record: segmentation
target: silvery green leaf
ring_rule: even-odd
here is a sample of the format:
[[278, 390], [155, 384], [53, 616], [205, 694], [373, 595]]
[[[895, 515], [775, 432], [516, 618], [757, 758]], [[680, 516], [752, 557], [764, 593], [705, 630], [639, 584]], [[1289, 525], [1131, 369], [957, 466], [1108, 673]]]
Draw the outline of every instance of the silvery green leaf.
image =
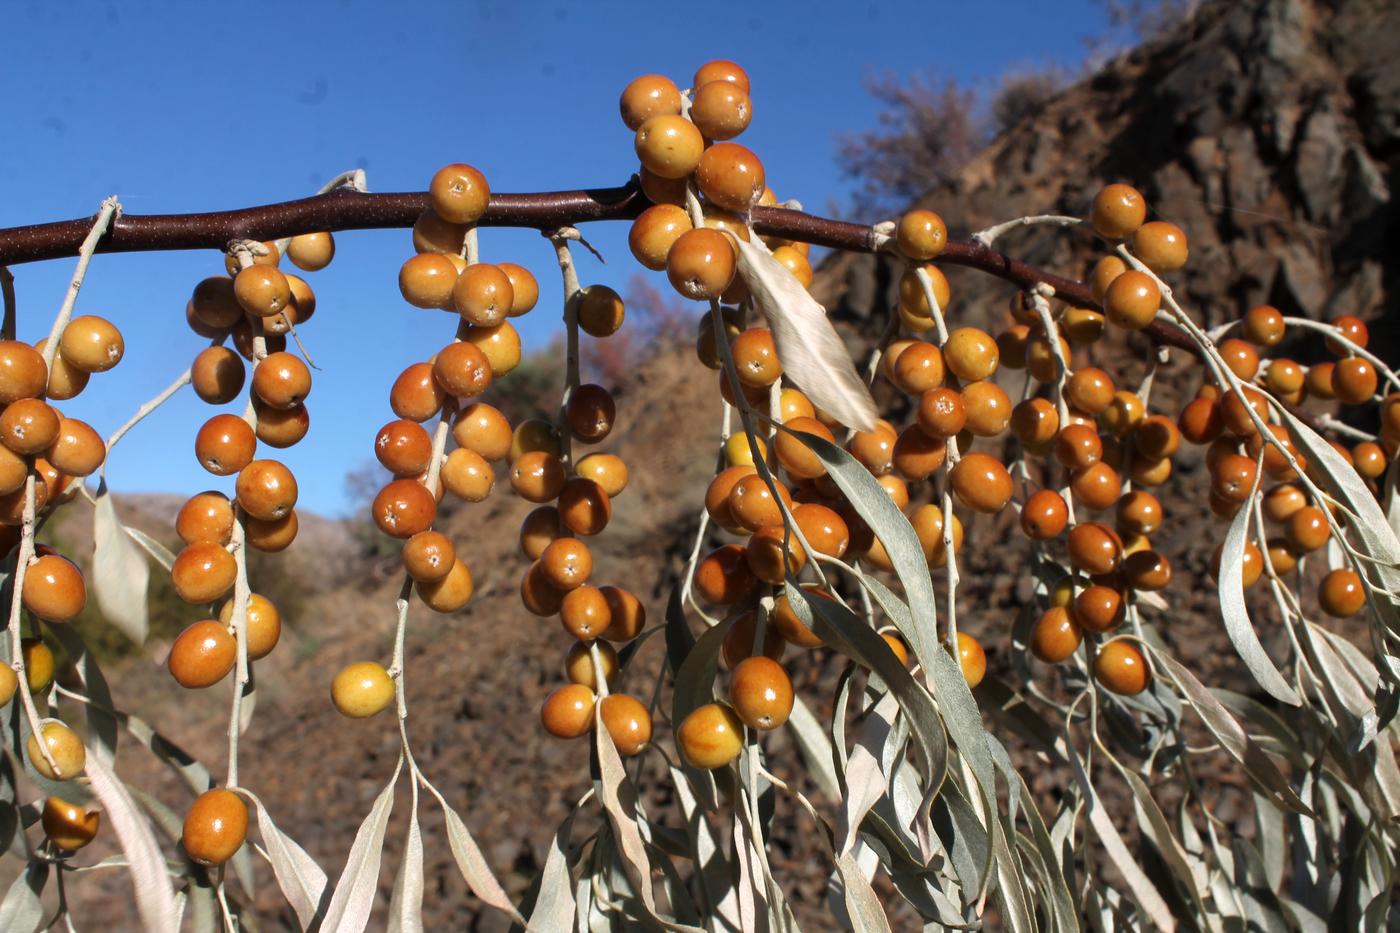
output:
[[845, 787], [843, 815], [843, 835], [838, 854], [849, 855], [854, 849], [860, 825], [866, 814], [886, 792], [887, 778], [883, 769], [880, 756], [899, 710], [898, 699], [893, 692], [887, 694], [867, 715], [860, 729], [845, 771]]
[[523, 925], [524, 921], [492, 872], [474, 838], [459, 815], [449, 806], [441, 795], [437, 795], [443, 810], [451, 853], [464, 879], [472, 893], [483, 902], [506, 913], [517, 922]]
[[111, 826], [122, 850], [130, 861], [129, 870], [135, 890], [138, 911], [145, 929], [161, 933], [176, 933], [179, 926], [173, 891], [163, 857], [146, 820], [139, 811], [125, 787], [102, 757], [96, 754], [88, 754], [86, 772], [92, 792], [102, 804], [106, 823]]
[[794, 696], [793, 708], [786, 726], [797, 744], [808, 770], [809, 775], [823, 794], [834, 799], [839, 798], [840, 794], [837, 778], [832, 762], [832, 744], [826, 733], [802, 698]]
[[103, 755], [109, 765], [114, 759], [117, 745], [118, 724], [110, 691], [101, 671], [78, 631], [70, 625], [55, 625], [50, 629], [63, 646], [82, 684], [90, 702], [83, 705], [89, 729], [89, 736], [95, 754]]
[[304, 929], [309, 927], [314, 920], [328, 881], [327, 875], [313, 859], [293, 840], [281, 831], [275, 824], [262, 801], [250, 792], [243, 791], [256, 805], [259, 831], [278, 885]]
[[1276, 805], [1303, 814], [1311, 813], [1279, 771], [1273, 761], [1253, 742], [1220, 702], [1192, 673], [1166, 653], [1155, 649], [1149, 645], [1148, 649], [1158, 670], [1164, 671], [1177, 686], [1184, 698], [1198, 714], [1207, 728], [1228, 754], [1244, 767], [1245, 771]]
[[731, 617], [703, 633], [686, 655], [685, 660], [676, 671], [673, 685], [672, 720], [678, 726], [691, 711], [713, 700], [715, 679], [718, 671], [718, 663], [724, 637], [733, 621]]
[[887, 918], [878, 898], [853, 856], [847, 852], [837, 856], [836, 869], [844, 904], [846, 917], [852, 930], [858, 933], [888, 933], [891, 929]]
[[[1157, 850], [1162, 861], [1171, 872], [1178, 883], [1187, 894], [1195, 908], [1197, 917], [1204, 917], [1206, 913], [1202, 896], [1196, 885], [1196, 880], [1189, 863], [1187, 855], [1174, 835], [1165, 817], [1146, 784], [1138, 774], [1114, 761], [1133, 795], [1139, 830], [1150, 840]], [[1272, 813], [1279, 813], [1270, 806]]]
[[380, 792], [358, 830], [345, 864], [319, 928], [322, 933], [358, 933], [365, 928], [374, 904], [377, 887], [385, 833], [393, 805], [395, 788], [402, 765], [401, 759], [386, 787]]
[[394, 885], [390, 904], [388, 930], [392, 933], [419, 933], [423, 930], [422, 915], [423, 887], [423, 847], [416, 806], [410, 812], [409, 828], [402, 860]]
[[49, 869], [48, 862], [29, 862], [23, 871], [15, 878], [0, 906], [0, 930], [11, 931], [15, 933], [33, 933], [42, 927], [45, 912], [42, 902], [42, 893], [48, 877]]
[[1256, 468], [1254, 482], [1245, 505], [1239, 508], [1231, 521], [1223, 542], [1218, 575], [1218, 593], [1222, 618], [1227, 633], [1238, 654], [1257, 683], [1274, 698], [1290, 706], [1302, 705], [1295, 690], [1287, 683], [1263, 648], [1249, 615], [1244, 595], [1243, 577], [1244, 555], [1250, 522], [1253, 511], [1249, 504], [1257, 493], [1264, 471]]
[[878, 416], [875, 403], [865, 382], [858, 373], [847, 349], [821, 306], [786, 267], [777, 262], [759, 238], [736, 238], [739, 275], [747, 287], [755, 305], [768, 321], [785, 376], [805, 392], [816, 406], [840, 422], [861, 431], [873, 430]]
[[145, 721], [134, 715], [119, 713], [117, 717], [119, 722], [133, 738], [148, 749], [177, 775], [197, 794], [202, 793], [213, 786], [213, 780], [207, 768], [182, 749], [156, 731]]
[[570, 871], [570, 836], [574, 819], [581, 810], [576, 806], [559, 826], [551, 842], [544, 866], [539, 876], [536, 897], [526, 927], [532, 933], [569, 933], [573, 929], [576, 905]]
[[145, 532], [135, 527], [127, 526], [124, 530], [142, 549], [164, 569], [168, 572], [173, 567], [175, 556], [168, 548]]
[[[1318, 485], [1344, 505], [1357, 518], [1347, 522], [1349, 529], [1362, 543], [1361, 551], [1376, 560], [1366, 571], [1389, 592], [1400, 592], [1400, 540], [1377, 501], [1355, 469], [1323, 438], [1286, 409], [1280, 408], [1279, 413], [1293, 441], [1311, 464], [1316, 464], [1320, 469], [1308, 472], [1310, 477], [1315, 474]], [[1378, 594], [1371, 602], [1385, 627], [1393, 634], [1400, 634], [1400, 607], [1394, 598]]]
[[100, 482], [94, 505], [94, 540], [93, 573], [90, 581], [103, 616], [138, 645], [144, 643], [148, 627], [147, 590], [149, 567], [140, 550], [128, 535], [118, 519], [105, 482]]
[[1084, 797], [1089, 824], [1100, 841], [1103, 852], [1118, 870], [1137, 904], [1158, 928], [1169, 932], [1175, 929], [1175, 918], [1154, 885], [1142, 870], [1122, 839], [1094, 788], [1077, 753], [1067, 741], [1070, 752], [1069, 756], [1080, 792]]
[[688, 626], [681, 598], [681, 587], [673, 587], [668, 601], [665, 618], [665, 637], [667, 662], [673, 674], [678, 672], [695, 643], [695, 639]]
[[924, 681], [937, 703], [946, 729], [971, 767], [985, 800], [990, 802], [987, 815], [989, 821], [995, 804], [995, 777], [980, 712], [963, 677], [959, 665], [938, 642], [934, 591], [922, 548], [909, 522], [868, 470], [844, 450], [816, 435], [795, 432], [797, 437], [820, 458], [832, 480], [883, 543], [904, 589], [910, 614], [907, 618], [890, 615], [925, 672]]
[[943, 720], [928, 691], [914, 679], [894, 655], [882, 637], [843, 606], [825, 599], [811, 599], [800, 589], [788, 583], [786, 590], [790, 605], [804, 624], [810, 624], [826, 643], [881, 676], [889, 686], [909, 720], [917, 739], [929, 788], [935, 788], [943, 782], [948, 766], [948, 745]]

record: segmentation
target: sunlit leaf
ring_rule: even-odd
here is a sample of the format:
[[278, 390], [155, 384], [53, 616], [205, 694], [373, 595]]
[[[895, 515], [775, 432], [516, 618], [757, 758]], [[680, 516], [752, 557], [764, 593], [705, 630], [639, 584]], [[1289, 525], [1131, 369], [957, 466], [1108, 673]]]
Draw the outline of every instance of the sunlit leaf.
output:
[[149, 567], [141, 551], [128, 535], [118, 519], [105, 482], [100, 482], [94, 505], [94, 544], [93, 571], [90, 582], [103, 616], [137, 644], [144, 643], [148, 627], [147, 590]]
[[86, 772], [92, 792], [103, 805], [105, 823], [110, 826], [129, 862], [129, 870], [135, 890], [138, 912], [146, 930], [174, 933], [179, 927], [173, 892], [167, 872], [165, 861], [146, 821], [119, 779], [100, 755], [90, 754], [87, 760]]
[[376, 894], [385, 832], [394, 801], [394, 791], [402, 765], [401, 759], [391, 779], [377, 797], [357, 832], [344, 867], [325, 912], [319, 929], [328, 933], [360, 933], [368, 922]]

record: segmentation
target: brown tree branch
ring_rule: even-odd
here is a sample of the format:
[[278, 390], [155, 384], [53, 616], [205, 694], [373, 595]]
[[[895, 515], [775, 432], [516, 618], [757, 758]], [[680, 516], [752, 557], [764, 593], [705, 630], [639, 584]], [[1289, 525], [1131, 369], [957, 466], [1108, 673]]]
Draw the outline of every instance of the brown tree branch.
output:
[[[189, 214], [119, 216], [98, 245], [98, 253], [190, 249], [224, 250], [232, 239], [271, 240], [307, 232], [410, 227], [429, 203], [425, 192], [369, 194], [344, 186], [313, 197], [231, 211]], [[650, 205], [634, 179], [622, 187], [524, 194], [496, 193], [480, 226], [528, 227], [547, 230], [593, 221], [633, 219]], [[938, 261], [979, 269], [1026, 290], [1041, 282], [1055, 288], [1056, 296], [1080, 307], [1099, 308], [1087, 284], [1052, 274], [976, 242], [949, 241]], [[755, 206], [750, 215], [757, 232], [847, 251], [874, 252], [878, 243], [872, 227], [779, 208]], [[0, 266], [73, 256], [92, 227], [92, 217], [0, 229]], [[1147, 331], [1156, 343], [1197, 353], [1190, 338], [1171, 324], [1154, 323]]]

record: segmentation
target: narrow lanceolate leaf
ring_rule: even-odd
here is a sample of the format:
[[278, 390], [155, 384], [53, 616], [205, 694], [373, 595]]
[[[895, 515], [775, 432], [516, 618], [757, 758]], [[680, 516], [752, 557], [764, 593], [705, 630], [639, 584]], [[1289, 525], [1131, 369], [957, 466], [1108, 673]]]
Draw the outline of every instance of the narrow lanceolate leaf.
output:
[[[819, 457], [831, 478], [884, 545], [906, 594], [908, 612], [898, 610], [889, 614], [926, 672], [924, 680], [937, 702], [946, 730], [971, 765], [986, 801], [995, 801], [994, 769], [980, 712], [957, 663], [937, 640], [934, 590], [922, 549], [910, 523], [871, 474], [846, 451], [815, 435], [796, 432], [796, 436]], [[871, 594], [881, 598], [880, 590], [873, 589]]]
[[841, 796], [832, 757], [832, 742], [816, 718], [800, 696], [795, 696], [793, 708], [786, 727], [797, 743], [810, 776], [822, 793], [834, 799]]
[[849, 855], [855, 847], [861, 823], [865, 816], [886, 792], [888, 781], [882, 765], [881, 755], [899, 709], [898, 699], [893, 692], [886, 694], [867, 715], [851, 753], [845, 772], [846, 789], [844, 814], [844, 836], [838, 854]]
[[460, 816], [439, 796], [438, 801], [442, 804], [447, 831], [449, 847], [460, 872], [473, 894], [483, 902], [508, 914], [517, 922], [523, 925], [524, 921], [491, 871], [479, 847]]
[[[623, 767], [619, 753], [602, 721], [601, 702], [595, 708], [595, 743], [600, 775], [600, 799], [608, 816], [628, 880], [651, 916], [657, 918], [657, 907], [651, 880], [651, 868], [644, 841], [637, 824], [636, 793]], [[697, 933], [706, 933], [702, 929], [678, 924], [665, 923], [669, 929]]]
[[171, 570], [176, 556], [164, 545], [145, 532], [133, 527], [127, 526], [124, 531], [132, 539], [153, 559], [167, 571]]
[[165, 861], [148, 824], [122, 783], [101, 755], [89, 754], [86, 767], [91, 789], [105, 810], [105, 822], [110, 825], [129, 861], [129, 872], [134, 886], [138, 912], [145, 930], [174, 933], [179, 929], [178, 913]]
[[[1309, 461], [1322, 468], [1315, 471], [1318, 484], [1355, 515], [1357, 520], [1347, 522], [1350, 531], [1361, 542], [1360, 550], [1378, 561], [1367, 566], [1367, 575], [1391, 593], [1400, 592], [1400, 542], [1385, 513], [1356, 470], [1322, 437], [1287, 410], [1279, 410], [1292, 439]], [[1394, 598], [1378, 594], [1373, 604], [1385, 626], [1393, 633], [1400, 634], [1400, 603]]]
[[841, 883], [845, 909], [852, 930], [858, 933], [890, 933], [891, 928], [880, 902], [853, 855], [841, 854], [836, 861], [837, 874]]
[[358, 933], [365, 929], [373, 906], [377, 888], [384, 837], [393, 804], [395, 787], [402, 765], [401, 758], [392, 778], [377, 798], [358, 830], [341, 876], [338, 881], [320, 928], [323, 933]]
[[303, 928], [309, 927], [314, 919], [328, 880], [325, 872], [299, 845], [276, 826], [262, 801], [248, 793], [256, 806], [259, 829], [276, 881]]
[[44, 910], [41, 898], [48, 875], [49, 865], [45, 862], [31, 862], [11, 885], [0, 907], [0, 930], [11, 931], [15, 933], [34, 933], [41, 928], [44, 917]]
[[1169, 908], [1151, 881], [1142, 870], [1126, 845], [1098, 796], [1073, 746], [1065, 741], [1076, 780], [1085, 799], [1085, 808], [1090, 824], [1102, 845], [1102, 850], [1123, 877], [1136, 903], [1157, 927], [1169, 933], [1175, 929], [1175, 921]]
[[149, 567], [141, 551], [128, 535], [118, 519], [105, 482], [99, 485], [94, 508], [94, 569], [91, 581], [102, 615], [136, 644], [144, 643], [148, 626], [147, 593]]
[[388, 927], [389, 933], [423, 933], [422, 909], [424, 878], [422, 837], [415, 805], [410, 814], [410, 823], [403, 856], [396, 878], [390, 905]]
[[1238, 654], [1257, 683], [1274, 698], [1288, 705], [1299, 706], [1302, 700], [1288, 684], [1264, 650], [1249, 616], [1244, 596], [1243, 577], [1243, 560], [1252, 510], [1249, 505], [1257, 491], [1264, 470], [1256, 470], [1255, 484], [1245, 505], [1241, 506], [1232, 519], [1223, 543], [1218, 575], [1218, 594], [1225, 629]]
[[90, 701], [84, 708], [89, 727], [89, 736], [94, 745], [94, 751], [104, 756], [109, 765], [114, 760], [118, 737], [118, 724], [110, 691], [103, 675], [78, 631], [72, 626], [60, 625], [50, 628], [62, 644], [85, 689], [86, 694]]
[[1185, 701], [1195, 710], [1211, 733], [1229, 755], [1242, 765], [1246, 773], [1273, 803], [1292, 812], [1311, 816], [1312, 812], [1297, 795], [1270, 757], [1254, 742], [1220, 702], [1191, 672], [1164, 652], [1144, 643], [1152, 658], [1155, 667], [1175, 682]]
[[556, 831], [540, 875], [537, 896], [526, 927], [532, 933], [569, 933], [573, 930], [576, 905], [570, 872], [570, 837], [574, 819], [581, 809], [576, 805]]
[[825, 310], [787, 269], [775, 260], [764, 244], [756, 237], [750, 242], [736, 237], [738, 249], [738, 271], [758, 307], [768, 321], [785, 375], [807, 394], [815, 405], [845, 425], [861, 431], [873, 430], [877, 417], [876, 406], [868, 388], [859, 375], [847, 349], [827, 317]]

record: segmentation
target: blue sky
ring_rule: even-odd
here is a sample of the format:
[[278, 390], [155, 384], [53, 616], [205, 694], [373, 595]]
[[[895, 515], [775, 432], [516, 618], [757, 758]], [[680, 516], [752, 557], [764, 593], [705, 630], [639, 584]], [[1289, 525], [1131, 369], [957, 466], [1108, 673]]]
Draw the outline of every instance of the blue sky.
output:
[[[0, 161], [0, 227], [87, 215], [114, 192], [131, 214], [225, 209], [304, 196], [341, 170], [363, 167], [372, 191], [421, 189], [439, 165], [462, 160], [480, 167], [498, 192], [620, 184], [636, 169], [630, 135], [617, 116], [617, 95], [631, 78], [650, 71], [670, 75], [683, 87], [699, 63], [718, 57], [735, 59], [751, 73], [755, 118], [740, 140], [761, 155], [774, 190], [818, 210], [850, 193], [834, 158], [839, 135], [872, 127], [878, 110], [862, 81], [889, 71], [904, 76], [931, 67], [970, 86], [991, 85], [1004, 70], [1057, 64], [1074, 72], [1084, 57], [1084, 37], [1105, 30], [1102, 7], [1092, 1], [971, 3], [913, 2], [630, 4], [614, 2], [245, 2], [10, 2], [0, 40], [0, 79], [8, 89]], [[447, 315], [410, 308], [397, 293], [397, 269], [413, 250], [406, 230], [338, 233], [336, 262], [308, 278], [318, 295], [318, 314], [301, 334], [320, 370], [310, 396], [311, 434], [301, 445], [277, 455], [299, 475], [303, 507], [331, 515], [351, 511], [342, 477], [372, 459], [371, 438], [388, 419], [387, 389], [401, 368], [436, 351], [454, 329]], [[127, 358], [63, 408], [106, 434], [175, 377], [205, 343], [184, 325], [183, 308], [194, 283], [222, 268], [214, 252], [97, 256], [77, 309], [111, 318], [127, 336]], [[214, 411], [187, 390], [130, 435], [113, 454], [108, 477], [114, 491], [193, 491], [232, 486], [201, 471], [193, 456], [193, 433]], [[527, 348], [544, 346], [559, 324], [560, 291], [549, 245], [534, 232], [487, 230], [482, 237], [483, 259], [525, 263], [542, 282], [541, 304], [519, 323]], [[73, 267], [71, 259], [16, 267], [21, 339], [46, 335]], [[638, 268], [625, 248], [626, 225], [610, 223], [585, 230], [610, 263], [580, 257], [582, 279], [622, 289]]]

